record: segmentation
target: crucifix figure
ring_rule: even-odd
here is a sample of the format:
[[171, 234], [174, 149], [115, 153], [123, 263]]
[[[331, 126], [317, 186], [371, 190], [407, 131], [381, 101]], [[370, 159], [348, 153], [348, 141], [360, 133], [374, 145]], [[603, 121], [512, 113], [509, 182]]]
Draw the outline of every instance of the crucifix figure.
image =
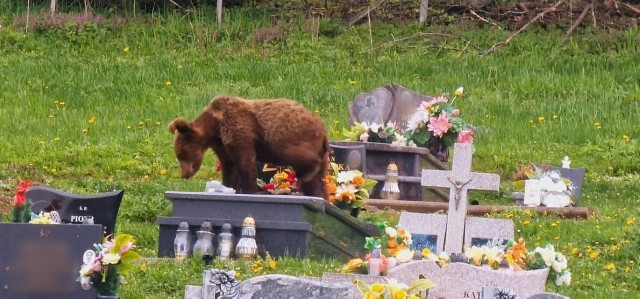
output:
[[499, 188], [500, 177], [495, 174], [477, 173], [471, 172], [472, 150], [472, 144], [455, 143], [454, 150], [452, 171], [424, 169], [422, 173], [421, 185], [427, 187], [439, 187], [450, 188], [449, 205], [447, 216], [447, 224], [445, 236], [445, 246], [444, 250], [448, 253], [461, 253], [464, 239], [465, 220], [467, 212], [467, 190], [488, 190], [497, 191]]

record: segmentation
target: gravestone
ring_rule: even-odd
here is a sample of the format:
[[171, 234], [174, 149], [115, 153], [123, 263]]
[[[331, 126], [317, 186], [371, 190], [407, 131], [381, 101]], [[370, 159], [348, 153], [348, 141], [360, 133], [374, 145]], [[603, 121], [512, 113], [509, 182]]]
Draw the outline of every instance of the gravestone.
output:
[[410, 249], [420, 251], [425, 248], [429, 248], [433, 252], [437, 254], [441, 253], [444, 248], [444, 243], [447, 221], [447, 215], [431, 214], [426, 214], [407, 212], [402, 211], [400, 215], [398, 226], [407, 230], [412, 234], [412, 244], [410, 245]]
[[478, 217], [467, 217], [465, 221], [464, 242], [465, 246], [467, 247], [488, 245], [490, 247], [497, 246], [501, 247], [506, 246], [507, 242], [515, 239], [514, 228], [514, 222], [510, 219], [493, 219]]
[[451, 171], [434, 170], [424, 169], [422, 175], [422, 185], [426, 186], [445, 187], [450, 188], [449, 205], [447, 216], [447, 222], [445, 238], [445, 246], [444, 250], [449, 253], [462, 253], [465, 227], [465, 220], [467, 212], [467, 190], [490, 190], [497, 191], [499, 188], [500, 177], [495, 174], [477, 173], [471, 171], [471, 167], [473, 144], [468, 144], [456, 143], [454, 147], [454, 159]]
[[353, 101], [348, 104], [350, 115], [349, 124], [352, 125], [356, 122], [363, 122], [380, 124], [393, 123], [398, 127], [404, 130], [408, 120], [418, 106], [424, 101], [428, 101], [434, 98], [428, 96], [422, 95], [412, 91], [403, 86], [393, 83], [376, 89], [370, 93], [361, 93], [356, 96]]
[[431, 280], [437, 285], [433, 288], [429, 289], [428, 298], [432, 299], [443, 298], [483, 298], [483, 287], [490, 286], [498, 286], [511, 289], [518, 298], [524, 298], [545, 291], [546, 282], [550, 269], [548, 268], [538, 270], [522, 271], [514, 271], [510, 269], [502, 269], [494, 270], [489, 267], [481, 267], [465, 263], [452, 263], [440, 268], [434, 261], [421, 260], [402, 264], [388, 270], [387, 277], [395, 279], [400, 283], [410, 284], [421, 276]]
[[[325, 282], [317, 279], [293, 277], [294, 276], [272, 274], [254, 277], [240, 283], [236, 283], [235, 279], [229, 280], [230, 275], [233, 271], [208, 270], [204, 275], [203, 286], [187, 286], [185, 292], [185, 299], [249, 298], [264, 299], [297, 298], [332, 299], [339, 298], [350, 299], [363, 298], [354, 286], [351, 282]], [[227, 278], [217, 279], [214, 277], [217, 275], [225, 276], [225, 272]]]
[[356, 96], [353, 101], [348, 104], [351, 117], [349, 121], [350, 124], [365, 122], [370, 123], [385, 124], [388, 120], [394, 105], [394, 99], [392, 93], [387, 89], [383, 87], [373, 90], [371, 94], [367, 93], [361, 93]]
[[204, 221], [209, 221], [212, 225], [214, 234], [219, 235], [222, 225], [227, 222], [233, 226], [233, 233], [236, 238], [240, 237], [242, 224], [246, 216], [253, 216], [256, 224], [256, 238], [259, 254], [264, 255], [267, 251], [272, 257], [287, 256], [296, 256], [302, 258], [321, 259], [330, 257], [347, 260], [353, 257], [362, 256], [366, 253], [364, 247], [365, 237], [380, 235], [379, 231], [375, 225], [363, 222], [348, 215], [327, 201], [314, 197], [291, 195], [232, 194], [197, 192], [183, 192], [167, 191], [164, 196], [173, 202], [173, 215], [166, 217], [158, 217], [157, 221], [160, 226], [158, 248], [158, 257], [174, 257], [173, 244], [178, 226], [183, 220], [189, 224], [191, 239], [195, 240], [195, 233]]
[[33, 202], [32, 211], [37, 214], [43, 211], [47, 212], [56, 211], [59, 213], [62, 223], [81, 224], [87, 218], [92, 218], [94, 223], [103, 225], [105, 237], [114, 233], [119, 207], [121, 203], [124, 191], [120, 190], [111, 192], [101, 193], [90, 195], [79, 195], [44, 186], [34, 186], [29, 189], [26, 194], [29, 199]]
[[57, 224], [51, 225], [35, 224], [0, 223], [0, 235], [4, 239], [0, 244], [0, 298], [7, 299], [38, 299], [42, 298], [53, 299], [96, 299], [96, 289], [83, 290], [77, 280], [83, 261], [83, 253], [87, 250], [94, 249], [93, 243], [101, 243], [102, 237], [102, 227], [98, 225], [69, 225]]
[[366, 174], [366, 153], [364, 145], [344, 145], [330, 144], [330, 161], [338, 164], [344, 170], [358, 170]]
[[561, 176], [568, 179], [572, 182], [574, 188], [573, 190], [574, 202], [574, 206], [579, 206], [580, 197], [581, 197], [582, 190], [586, 169], [587, 168], [565, 168], [550, 166], [550, 170], [555, 170], [559, 171]]

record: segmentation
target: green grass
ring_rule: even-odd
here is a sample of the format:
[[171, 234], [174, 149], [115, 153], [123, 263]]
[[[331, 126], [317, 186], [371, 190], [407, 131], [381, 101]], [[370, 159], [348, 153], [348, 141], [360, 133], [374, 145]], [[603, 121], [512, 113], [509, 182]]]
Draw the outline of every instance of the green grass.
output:
[[[267, 44], [252, 44], [253, 31], [275, 25], [267, 15], [248, 9], [228, 9], [224, 26], [217, 28], [212, 17], [199, 11], [186, 16], [169, 14], [143, 16], [143, 21], [126, 23], [122, 28], [90, 26], [81, 31], [70, 27], [31, 33], [10, 26], [13, 15], [0, 15], [0, 129], [0, 184], [3, 195], [12, 196], [19, 179], [32, 179], [75, 193], [92, 193], [115, 189], [126, 189], [118, 221], [119, 230], [137, 235], [142, 254], [154, 257], [157, 245], [156, 216], [168, 215], [172, 208], [162, 193], [168, 190], [202, 191], [206, 181], [215, 177], [213, 156], [207, 157], [200, 173], [190, 181], [182, 180], [172, 150], [172, 137], [165, 126], [178, 115], [193, 119], [215, 94], [228, 93], [248, 98], [285, 97], [295, 99], [322, 116], [333, 139], [338, 139], [348, 117], [347, 103], [359, 94], [394, 81], [423, 94], [450, 92], [464, 85], [465, 97], [456, 101], [465, 119], [479, 127], [475, 143], [474, 170], [502, 174], [502, 191], [497, 194], [473, 194], [483, 204], [506, 203], [510, 190], [510, 176], [520, 163], [529, 162], [559, 164], [563, 156], [570, 155], [573, 167], [588, 167], [581, 205], [597, 208], [601, 216], [578, 221], [511, 211], [500, 216], [514, 218], [518, 234], [530, 243], [553, 244], [569, 256], [569, 267], [573, 274], [573, 284], [558, 291], [572, 298], [591, 298], [623, 293], [628, 298], [640, 296], [638, 262], [640, 244], [637, 220], [640, 166], [637, 117], [639, 113], [640, 85], [638, 80], [640, 35], [637, 29], [610, 32], [585, 29], [564, 45], [559, 45], [562, 30], [531, 28], [495, 54], [484, 56], [458, 39], [415, 38], [402, 43], [392, 43], [371, 52], [369, 30], [365, 25], [344, 30], [338, 36], [313, 39], [300, 19], [286, 25], [286, 40]], [[134, 272], [121, 292], [121, 298], [180, 298], [186, 284], [199, 284], [204, 267], [192, 261], [176, 267], [172, 262], [149, 262]], [[484, 50], [510, 33], [488, 28], [423, 26], [416, 24], [373, 24], [373, 47], [423, 32], [444, 32], [461, 37]], [[325, 263], [286, 259], [267, 272], [317, 276], [340, 265], [336, 260]], [[261, 273], [241, 263], [237, 266], [243, 278]], [[462, 49], [458, 51], [428, 47], [434, 45]]]

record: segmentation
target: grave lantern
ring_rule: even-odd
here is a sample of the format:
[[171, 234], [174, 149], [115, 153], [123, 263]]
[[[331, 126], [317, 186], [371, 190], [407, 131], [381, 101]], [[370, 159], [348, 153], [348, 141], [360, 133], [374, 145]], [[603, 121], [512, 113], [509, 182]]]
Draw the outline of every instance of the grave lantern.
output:
[[228, 223], [224, 223], [218, 236], [218, 246], [217, 253], [221, 260], [225, 260], [230, 258], [232, 253], [233, 245], [233, 241], [232, 226]]
[[396, 200], [400, 198], [400, 191], [398, 181], [398, 169], [397, 165], [393, 162], [388, 165], [385, 177], [385, 181], [383, 186], [381, 190], [381, 198], [386, 199]]
[[179, 225], [176, 231], [176, 236], [174, 240], [174, 246], [175, 258], [179, 260], [184, 260], [188, 256], [190, 249], [191, 244], [189, 226], [188, 222], [182, 221]]
[[194, 245], [193, 249], [193, 253], [201, 256], [206, 265], [210, 265], [213, 259], [213, 236], [215, 235], [212, 231], [212, 225], [208, 220], [202, 223], [200, 229], [196, 232], [197, 240]]
[[375, 245], [377, 246], [372, 249], [370, 258], [368, 262], [368, 273], [369, 275], [378, 276], [381, 274], [381, 268], [382, 264], [381, 253], [380, 245]]
[[236, 247], [236, 257], [242, 259], [248, 260], [252, 259], [256, 256], [257, 252], [257, 245], [255, 239], [256, 230], [255, 229], [255, 220], [251, 216], [244, 218], [242, 229], [241, 237]]

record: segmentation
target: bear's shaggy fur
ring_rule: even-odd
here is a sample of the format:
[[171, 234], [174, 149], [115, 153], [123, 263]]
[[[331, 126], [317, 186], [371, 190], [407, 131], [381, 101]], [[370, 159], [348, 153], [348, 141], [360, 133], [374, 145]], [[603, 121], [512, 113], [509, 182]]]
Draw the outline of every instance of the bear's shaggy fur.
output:
[[167, 127], [174, 135], [174, 151], [179, 162], [183, 178], [190, 178], [199, 170], [205, 153], [211, 147], [221, 163], [222, 169], [223, 185], [234, 188], [238, 193], [254, 193], [258, 190], [256, 161], [278, 165], [285, 165], [293, 167], [301, 184], [302, 194], [329, 199], [323, 180], [328, 168], [329, 147], [326, 129], [321, 119], [295, 101], [286, 99], [246, 100], [238, 97], [225, 95], [216, 97], [204, 109], [201, 115], [191, 122], [178, 117]]

